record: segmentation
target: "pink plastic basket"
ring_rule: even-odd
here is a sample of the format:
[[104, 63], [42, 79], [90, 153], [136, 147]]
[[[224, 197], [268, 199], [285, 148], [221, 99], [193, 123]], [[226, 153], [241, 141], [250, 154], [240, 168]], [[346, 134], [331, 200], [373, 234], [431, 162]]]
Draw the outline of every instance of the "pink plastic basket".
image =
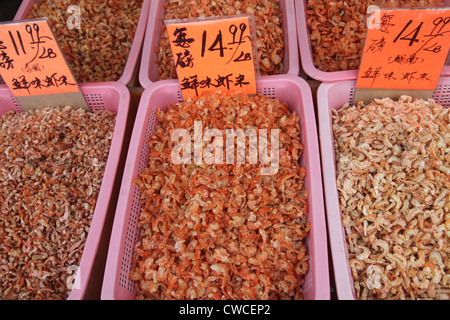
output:
[[[333, 264], [335, 282], [338, 298], [342, 300], [352, 300], [356, 299], [353, 283], [353, 279], [349, 265], [348, 249], [345, 238], [345, 233], [341, 219], [341, 212], [339, 204], [339, 198], [336, 183], [336, 164], [333, 133], [332, 128], [332, 110], [339, 110], [346, 102], [353, 103], [353, 99], [356, 85], [356, 80], [351, 81], [343, 81], [332, 83], [323, 83], [319, 86], [317, 94], [318, 104], [318, 111], [319, 133], [321, 147], [322, 161], [322, 169], [325, 199], [325, 203], [328, 227], [330, 248]], [[450, 77], [441, 78], [433, 97], [436, 102], [446, 107], [450, 107]]]
[[[156, 57], [155, 49], [158, 45], [161, 33], [165, 11], [163, 5], [165, 0], [154, 0], [151, 5], [147, 27], [144, 41], [142, 59], [139, 74], [139, 80], [142, 87], [147, 88], [153, 83], [160, 81], [158, 71], [158, 65], [155, 61]], [[283, 74], [299, 75], [299, 58], [296, 31], [297, 33], [293, 0], [280, 0], [280, 6], [282, 10], [284, 19], [283, 25], [284, 29], [285, 56], [283, 61], [284, 69]]]
[[[306, 4], [308, 0], [295, 0], [295, 12], [297, 23], [297, 31], [300, 54], [301, 65], [306, 74], [316, 80], [326, 82], [331, 82], [347, 80], [356, 80], [358, 76], [358, 70], [352, 70], [328, 72], [319, 70], [314, 64], [313, 54], [309, 29], [307, 25]], [[445, 76], [450, 75], [450, 53], [442, 73]], [[450, 5], [450, 0], [445, 0], [446, 5]]]
[[[139, 188], [131, 182], [146, 167], [149, 148], [146, 142], [151, 136], [157, 125], [155, 111], [158, 107], [166, 111], [169, 104], [182, 101], [180, 86], [177, 80], [167, 80], [155, 84], [145, 90], [141, 98], [131, 139], [113, 226], [106, 265], [101, 298], [107, 300], [115, 300], [134, 299], [136, 294], [134, 282], [128, 278], [135, 244], [139, 236], [137, 223], [140, 212], [140, 193]], [[257, 87], [259, 92], [265, 95], [288, 103], [291, 110], [295, 110], [301, 119], [302, 139], [305, 148], [300, 164], [306, 168], [307, 174], [305, 184], [309, 192], [309, 221], [311, 225], [311, 234], [307, 241], [310, 258], [310, 269], [306, 275], [303, 287], [305, 299], [328, 300], [330, 295], [327, 243], [320, 165], [320, 160], [314, 111], [310, 88], [303, 79], [290, 75], [260, 77], [257, 81]]]
[[[143, 0], [143, 5], [132, 44], [124, 70], [122, 75], [119, 79], [118, 82], [128, 85], [132, 80], [137, 64], [138, 60], [141, 50], [147, 23], [148, 15], [150, 8], [150, 0]], [[25, 20], [31, 7], [34, 3], [39, 2], [39, 0], [23, 0], [23, 1], [16, 14], [14, 20]]]
[[[108, 209], [119, 163], [119, 159], [124, 139], [124, 135], [128, 116], [130, 98], [130, 94], [125, 85], [114, 82], [102, 82], [104, 83], [86, 84], [80, 84], [80, 87], [91, 110], [109, 110], [117, 113], [115, 128], [100, 190], [85, 246], [77, 272], [74, 276], [75, 282], [70, 294], [67, 300], [79, 300], [83, 299], [94, 261], [102, 232], [106, 214]], [[8, 88], [0, 88], [0, 116], [8, 111], [24, 112], [11, 92]]]

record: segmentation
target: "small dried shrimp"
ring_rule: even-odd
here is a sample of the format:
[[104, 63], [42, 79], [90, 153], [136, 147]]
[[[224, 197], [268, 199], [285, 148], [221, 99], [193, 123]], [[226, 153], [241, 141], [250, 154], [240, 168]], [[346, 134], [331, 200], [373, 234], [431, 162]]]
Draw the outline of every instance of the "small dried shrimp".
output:
[[403, 95], [397, 102], [388, 98], [378, 99], [368, 105], [360, 103], [355, 106], [345, 105], [333, 114], [333, 126], [337, 165], [337, 185], [340, 197], [340, 205], [349, 253], [349, 263], [354, 280], [354, 288], [359, 299], [450, 299], [450, 155], [450, 110], [430, 100], [415, 99]]
[[[308, 256], [304, 238], [308, 236], [310, 227], [307, 220], [308, 206], [308, 194], [303, 185], [306, 172], [298, 163], [303, 150], [298, 116], [277, 100], [259, 95], [253, 98], [243, 94], [207, 93], [200, 97], [177, 104], [170, 105], [166, 113], [158, 112], [156, 117], [160, 123], [149, 142], [150, 150], [147, 167], [135, 180], [141, 191], [140, 238], [136, 245], [130, 277], [136, 281], [138, 299], [302, 299], [302, 285], [308, 266]], [[170, 138], [174, 129], [182, 128], [193, 131], [195, 121], [202, 121], [203, 129], [216, 128], [225, 134], [226, 129], [280, 129], [280, 162], [278, 172], [273, 175], [261, 175], [260, 168], [263, 164], [259, 163], [213, 164], [199, 163], [173, 164], [170, 155], [174, 145]]]
[[66, 299], [69, 295], [73, 279], [81, 257], [97, 200], [110, 145], [115, 121], [115, 114], [108, 111], [88, 112], [70, 107], [50, 108], [21, 113], [7, 112], [0, 119], [0, 300]]

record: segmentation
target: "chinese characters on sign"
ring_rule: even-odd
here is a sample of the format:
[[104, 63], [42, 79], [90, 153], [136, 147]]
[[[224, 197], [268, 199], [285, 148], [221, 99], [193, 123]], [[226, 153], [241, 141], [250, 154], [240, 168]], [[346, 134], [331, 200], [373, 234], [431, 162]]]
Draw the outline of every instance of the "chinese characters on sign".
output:
[[441, 75], [450, 46], [450, 11], [442, 9], [430, 10], [382, 10], [378, 13], [380, 18], [377, 27], [368, 30], [367, 36], [357, 82], [357, 88], [363, 88], [425, 90], [434, 90]]
[[63, 56], [46, 19], [37, 19], [10, 23], [0, 25], [0, 73], [3, 79], [16, 97], [79, 92], [78, 86]]
[[75, 86], [75, 83], [69, 83], [67, 80], [67, 76], [63, 75], [64, 76], [59, 76], [55, 73], [51, 75], [41, 79], [42, 78], [35, 77], [29, 81], [24, 74], [18, 78], [12, 78], [12, 89], [17, 90], [24, 89], [30, 92], [30, 89], [39, 89], [52, 87], [69, 86]]
[[250, 33], [250, 18], [246, 17], [233, 17], [185, 22], [187, 21], [166, 21], [166, 23], [176, 68], [184, 99], [199, 95], [205, 91], [219, 90], [223, 92], [240, 91], [249, 94], [256, 94], [255, 66], [252, 43]]

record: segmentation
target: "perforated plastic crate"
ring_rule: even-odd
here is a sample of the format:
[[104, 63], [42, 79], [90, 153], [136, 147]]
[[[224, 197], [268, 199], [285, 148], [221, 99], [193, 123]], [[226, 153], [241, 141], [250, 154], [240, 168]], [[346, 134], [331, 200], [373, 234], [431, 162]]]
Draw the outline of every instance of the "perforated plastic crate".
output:
[[[156, 0], [152, 2], [149, 14], [149, 20], [143, 46], [141, 64], [139, 74], [139, 80], [142, 87], [147, 88], [153, 83], [160, 81], [158, 70], [158, 65], [155, 61], [157, 54], [155, 50], [159, 43], [165, 12], [163, 7], [165, 0]], [[299, 58], [297, 40], [297, 33], [293, 0], [280, 0], [280, 7], [282, 11], [284, 20], [283, 22], [285, 51], [285, 56], [283, 62], [284, 69], [283, 74], [299, 75]]]
[[[347, 80], [356, 80], [358, 76], [358, 70], [333, 71], [333, 72], [322, 71], [315, 66], [311, 42], [310, 39], [310, 32], [307, 23], [306, 5], [308, 0], [295, 0], [295, 12], [297, 24], [297, 32], [300, 55], [300, 59], [302, 67], [306, 74], [313, 79], [325, 82], [331, 82]], [[445, 77], [450, 75], [450, 53], [442, 73]], [[446, 5], [450, 6], [450, 0], [443, 0]]]
[[[139, 175], [147, 165], [149, 148], [146, 142], [151, 136], [157, 125], [154, 111], [160, 108], [166, 111], [169, 104], [182, 101], [180, 86], [177, 80], [168, 80], [157, 83], [146, 89], [141, 98], [131, 139], [113, 226], [102, 291], [102, 299], [134, 299], [136, 294], [134, 282], [128, 276], [130, 271], [133, 254], [134, 246], [139, 237], [137, 223], [140, 212], [140, 191], [138, 186], [132, 183], [133, 179]], [[300, 164], [306, 168], [305, 188], [309, 191], [309, 212], [308, 219], [311, 225], [311, 232], [306, 242], [310, 257], [310, 268], [305, 277], [303, 288], [305, 299], [330, 299], [327, 244], [320, 164], [320, 159], [313, 103], [309, 86], [304, 80], [298, 77], [289, 75], [260, 77], [257, 81], [257, 90], [266, 96], [278, 99], [282, 102], [288, 103], [290, 110], [295, 110], [300, 119], [304, 149]]]
[[[128, 85], [131, 81], [139, 59], [144, 37], [145, 33], [150, 6], [151, 0], [143, 0], [141, 12], [132, 43], [125, 67], [121, 76], [118, 81], [126, 85]], [[23, 20], [27, 19], [27, 16], [30, 11], [33, 4], [37, 2], [38, 4], [40, 0], [23, 0], [23, 1], [16, 14], [14, 20]], [[64, 12], [60, 13], [64, 16]], [[81, 28], [83, 27], [81, 24]]]
[[[332, 83], [323, 83], [319, 86], [317, 94], [318, 104], [318, 117], [323, 179], [330, 248], [336, 285], [337, 297], [342, 300], [351, 300], [356, 299], [353, 283], [353, 279], [350, 268], [347, 244], [345, 238], [345, 231], [342, 225], [341, 217], [342, 213], [339, 204], [339, 198], [336, 181], [336, 162], [332, 124], [332, 110], [338, 110], [347, 102], [352, 104], [356, 85], [356, 81], [351, 80]], [[450, 77], [441, 78], [432, 98], [438, 103], [446, 107], [450, 107]]]
[[[97, 201], [80, 263], [78, 267], [77, 273], [73, 275], [75, 282], [70, 294], [67, 300], [80, 300], [84, 297], [99, 243], [102, 233], [106, 215], [110, 204], [111, 196], [115, 180], [124, 139], [129, 108], [130, 98], [130, 94], [127, 88], [122, 84], [114, 82], [103, 82], [105, 83], [85, 84], [79, 84], [82, 92], [91, 110], [108, 110], [117, 113], [113, 136]], [[0, 116], [8, 111], [22, 112], [24, 111], [8, 88], [0, 88]]]

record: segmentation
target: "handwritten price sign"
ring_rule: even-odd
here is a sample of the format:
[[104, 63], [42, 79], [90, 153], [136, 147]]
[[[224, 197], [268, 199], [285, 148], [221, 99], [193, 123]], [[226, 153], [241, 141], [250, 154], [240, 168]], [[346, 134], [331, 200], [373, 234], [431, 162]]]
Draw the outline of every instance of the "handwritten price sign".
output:
[[255, 65], [250, 28], [250, 19], [246, 16], [209, 19], [194, 21], [188, 21], [170, 20], [165, 22], [168, 32], [178, 77], [184, 99], [199, 95], [206, 91], [219, 90], [223, 92], [241, 91], [250, 94], [256, 94]]
[[74, 77], [60, 49], [46, 18], [41, 19], [12, 22], [0, 25], [0, 73], [3, 79], [24, 109], [60, 105], [70, 105], [88, 108]]
[[363, 56], [357, 81], [357, 88], [379, 88], [421, 90], [434, 90], [441, 75], [450, 46], [450, 11], [442, 9], [424, 10], [383, 10], [378, 13], [379, 21], [375, 23], [374, 28], [368, 30]]

